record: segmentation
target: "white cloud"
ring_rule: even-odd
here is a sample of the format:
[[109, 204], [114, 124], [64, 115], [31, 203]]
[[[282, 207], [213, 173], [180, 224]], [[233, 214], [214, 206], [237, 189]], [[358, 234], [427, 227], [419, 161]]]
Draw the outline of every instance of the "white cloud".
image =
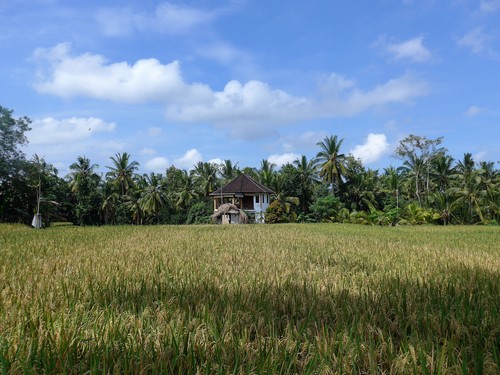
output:
[[202, 161], [202, 156], [200, 152], [196, 149], [195, 150], [194, 148], [187, 151], [186, 152], [182, 157], [175, 159], [173, 164], [178, 168], [184, 169], [188, 169], [189, 170], [194, 168], [192, 167], [200, 161]]
[[427, 62], [432, 59], [432, 55], [430, 51], [423, 45], [424, 37], [416, 37], [403, 42], [391, 43], [387, 42], [383, 36], [374, 44], [380, 46], [396, 60], [404, 60], [412, 62]]
[[148, 156], [154, 155], [156, 154], [156, 150], [152, 148], [144, 148], [138, 153], [141, 155], [150, 155]]
[[55, 95], [66, 98], [75, 97], [89, 97], [104, 100], [129, 103], [154, 102], [171, 102], [182, 103], [185, 97], [190, 101], [201, 101], [206, 98], [210, 99], [212, 92], [207, 86], [196, 84], [186, 84], [180, 73], [180, 65], [178, 61], [164, 65], [155, 59], [142, 59], [131, 65], [125, 62], [115, 63], [108, 63], [102, 55], [84, 54], [74, 57], [70, 55], [70, 44], [62, 43], [51, 49], [37, 49], [34, 55], [37, 60], [49, 63], [49, 74], [39, 73], [40, 82], [35, 86], [38, 91]]
[[492, 53], [490, 45], [492, 38], [491, 36], [485, 33], [481, 27], [479, 27], [469, 31], [462, 38], [458, 40], [458, 45], [462, 47], [470, 49], [474, 54], [479, 54]]
[[500, 0], [481, 0], [480, 3], [480, 10], [487, 13], [492, 13], [497, 11], [500, 10]]
[[389, 144], [387, 141], [385, 134], [376, 134], [370, 133], [367, 137], [362, 145], [358, 145], [353, 148], [350, 152], [354, 157], [359, 158], [363, 161], [363, 163], [369, 164], [374, 162], [378, 160], [381, 156], [388, 152], [389, 148]]
[[219, 41], [215, 42], [196, 47], [196, 53], [200, 56], [207, 59], [212, 60], [219, 62], [223, 64], [230, 64], [236, 61], [240, 64], [248, 64], [249, 56], [245, 53], [225, 42]]
[[288, 135], [281, 138], [279, 142], [282, 146], [284, 151], [289, 152], [296, 150], [301, 150], [315, 148], [317, 143], [323, 140], [328, 134], [326, 131], [308, 131], [298, 135]]
[[171, 119], [192, 122], [211, 122], [219, 124], [242, 124], [246, 125], [260, 123], [265, 126], [270, 122], [275, 124], [293, 121], [296, 117], [303, 118], [309, 112], [311, 104], [308, 99], [301, 97], [295, 97], [281, 90], [273, 89], [263, 82], [253, 80], [243, 84], [234, 80], [226, 84], [222, 92], [213, 92], [212, 100], [202, 103], [194, 103], [193, 105], [173, 106], [168, 107], [167, 116]]
[[481, 151], [473, 155], [473, 160], [477, 162], [486, 161], [487, 161], [488, 152], [486, 151]]
[[484, 111], [484, 109], [477, 106], [472, 106], [464, 113], [469, 116], [473, 116], [477, 115], [482, 112]]
[[275, 164], [278, 166], [282, 166], [287, 164], [288, 163], [292, 163], [299, 158], [300, 158], [300, 155], [293, 153], [285, 153], [283, 154], [275, 154], [271, 155], [266, 159], [271, 163]]
[[164, 173], [167, 168], [169, 165], [168, 159], [164, 157], [155, 157], [155, 158], [148, 160], [145, 164], [146, 169], [153, 172], [158, 173]]
[[147, 132], [148, 136], [155, 137], [159, 136], [162, 132], [162, 129], [158, 127], [150, 127], [152, 128], [148, 128]]
[[371, 89], [365, 90], [358, 88], [354, 82], [335, 73], [328, 76], [316, 95], [312, 97], [294, 96], [282, 90], [272, 88], [265, 82], [253, 80], [244, 83], [234, 80], [227, 83], [222, 91], [214, 91], [206, 85], [195, 83], [186, 83], [182, 77], [179, 62], [175, 61], [165, 65], [154, 59], [139, 60], [131, 65], [125, 62], [115, 63], [108, 63], [104, 57], [87, 53], [77, 56], [70, 55], [70, 44], [61, 44], [51, 49], [38, 49], [35, 53], [35, 58], [43, 62], [48, 62], [48, 72], [41, 74], [39, 82], [36, 87], [39, 91], [67, 98], [80, 96], [126, 103], [159, 102], [165, 104], [167, 119], [173, 121], [209, 123], [225, 129], [233, 136], [245, 139], [265, 136], [273, 133], [272, 126], [292, 123], [300, 121], [341, 116], [354, 116], [364, 111], [394, 103], [405, 103], [427, 93], [428, 87], [425, 82], [412, 75], [406, 75], [390, 80]]
[[77, 118], [57, 119], [49, 117], [47, 118], [34, 120], [31, 125], [32, 129], [28, 134], [29, 142], [34, 145], [46, 144], [44, 145], [56, 144], [54, 145], [73, 143], [89, 138], [96, 133], [103, 132], [111, 132], [116, 128], [116, 123], [108, 123], [98, 118]]
[[338, 92], [325, 98], [322, 104], [321, 112], [323, 117], [346, 116], [353, 116], [370, 109], [393, 103], [406, 103], [419, 96], [425, 95], [429, 89], [427, 83], [411, 75], [407, 74], [401, 77], [389, 80], [388, 82], [376, 86], [372, 89], [368, 91], [363, 91], [354, 86], [344, 89], [344, 87], [349, 87], [344, 82]]
[[46, 160], [58, 165], [60, 171], [64, 176], [68, 171], [68, 166], [76, 161], [77, 155], [84, 155], [90, 158], [93, 163], [102, 156], [107, 157], [115, 153], [123, 151], [125, 147], [125, 143], [118, 139], [108, 140], [106, 136], [111, 135], [116, 127], [115, 123], [110, 123], [98, 118], [73, 118], [59, 119], [48, 117], [46, 118], [33, 120], [31, 125], [32, 129], [27, 135], [29, 142], [24, 148], [25, 153], [28, 155], [38, 154], [44, 156]]
[[214, 92], [214, 100], [197, 105], [170, 106], [167, 110], [167, 117], [172, 120], [191, 122], [211, 122], [217, 125], [228, 128], [232, 135], [239, 137], [259, 136], [270, 132], [270, 125], [299, 122], [297, 121], [342, 116], [353, 116], [369, 109], [393, 103], [402, 103], [411, 101], [415, 97], [423, 95], [429, 90], [426, 83], [410, 75], [406, 75], [399, 78], [393, 79], [368, 91], [360, 90], [351, 82], [336, 74], [332, 74], [326, 85], [321, 88], [322, 97], [310, 98], [293, 96], [283, 91], [270, 88], [266, 83], [258, 81], [250, 81], [245, 84], [233, 80], [227, 84], [222, 92]]
[[186, 34], [200, 26], [209, 23], [215, 16], [218, 12], [201, 10], [191, 7], [178, 5], [167, 2], [158, 5], [153, 12], [147, 12], [136, 9], [130, 7], [126, 8], [121, 7], [115, 8], [102, 8], [97, 14], [96, 18], [104, 34], [112, 37], [129, 35], [134, 32], [154, 32], [172, 35]]
[[211, 159], [207, 162], [219, 165], [223, 163], [223, 160], [219, 158], [215, 158]]

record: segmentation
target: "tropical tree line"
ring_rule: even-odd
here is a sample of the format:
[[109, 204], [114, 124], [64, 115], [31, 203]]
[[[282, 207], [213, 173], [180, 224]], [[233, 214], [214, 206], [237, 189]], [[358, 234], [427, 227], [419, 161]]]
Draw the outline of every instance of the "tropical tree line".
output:
[[309, 160], [304, 154], [293, 162], [280, 167], [264, 159], [257, 168], [240, 166], [231, 160], [225, 160], [221, 163], [198, 162], [190, 171], [171, 166], [163, 173], [139, 174], [139, 165], [128, 152], [119, 153], [110, 158], [103, 172], [85, 156], [78, 156], [70, 168], [70, 173], [62, 179], [55, 168], [37, 155], [28, 160], [19, 149], [27, 142], [25, 132], [29, 131], [30, 121], [27, 117], [15, 119], [11, 111], [0, 106], [0, 134], [2, 138], [0, 149], [0, 221], [30, 223], [35, 213], [39, 211], [45, 224], [55, 221], [67, 221], [79, 225], [158, 224], [177, 224], [208, 223], [213, 212], [213, 204], [209, 194], [243, 172], [274, 190], [273, 200], [266, 213], [266, 221], [272, 223], [295, 222], [341, 222], [380, 225], [413, 224], [496, 224], [500, 222], [500, 171], [494, 162], [476, 162], [470, 153], [465, 153], [460, 160], [455, 160], [442, 145], [443, 138], [431, 139], [421, 136], [411, 135], [400, 141], [395, 153], [401, 165], [377, 170], [366, 168], [360, 160], [342, 152], [343, 140], [334, 135], [326, 137], [317, 143], [317, 156]]

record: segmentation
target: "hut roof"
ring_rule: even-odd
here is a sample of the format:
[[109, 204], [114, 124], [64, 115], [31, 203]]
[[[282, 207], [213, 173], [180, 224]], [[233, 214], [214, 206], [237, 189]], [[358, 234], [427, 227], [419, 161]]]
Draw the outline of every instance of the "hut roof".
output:
[[212, 220], [215, 221], [225, 214], [239, 214], [240, 223], [244, 224], [248, 223], [248, 217], [243, 210], [241, 210], [235, 205], [228, 203], [224, 204], [222, 204], [212, 216]]
[[224, 194], [249, 193], [266, 193], [273, 194], [273, 191], [245, 174], [240, 174], [240, 175], [224, 186], [211, 193], [210, 195], [213, 196]]

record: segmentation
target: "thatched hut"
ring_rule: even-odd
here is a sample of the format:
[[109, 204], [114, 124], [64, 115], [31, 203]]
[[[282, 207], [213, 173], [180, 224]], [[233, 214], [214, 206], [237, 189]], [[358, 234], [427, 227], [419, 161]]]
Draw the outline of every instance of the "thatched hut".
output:
[[213, 222], [220, 224], [248, 224], [248, 217], [243, 210], [239, 209], [236, 205], [228, 203], [220, 205], [216, 212], [211, 216]]

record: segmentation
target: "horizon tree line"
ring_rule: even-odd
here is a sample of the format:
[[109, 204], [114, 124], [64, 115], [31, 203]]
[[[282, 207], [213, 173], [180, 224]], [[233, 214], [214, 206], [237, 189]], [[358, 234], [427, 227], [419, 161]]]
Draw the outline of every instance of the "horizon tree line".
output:
[[3, 141], [0, 147], [0, 221], [30, 223], [38, 203], [44, 222], [68, 221], [78, 225], [157, 224], [182, 224], [207, 223], [214, 209], [209, 194], [243, 172], [274, 190], [273, 200], [266, 214], [266, 221], [274, 223], [293, 222], [343, 222], [379, 225], [414, 224], [498, 224], [500, 220], [500, 172], [494, 162], [475, 162], [471, 153], [465, 153], [461, 160], [455, 160], [442, 145], [444, 138], [430, 139], [423, 136], [411, 135], [401, 140], [394, 154], [402, 163], [400, 167], [386, 167], [382, 172], [365, 167], [360, 160], [341, 152], [343, 140], [334, 135], [328, 136], [317, 143], [318, 151], [315, 158], [308, 159], [304, 154], [293, 162], [280, 167], [263, 158], [258, 168], [240, 166], [229, 158], [221, 163], [199, 162], [189, 171], [171, 166], [162, 173], [139, 173], [139, 165], [128, 152], [118, 153], [111, 157], [104, 176], [97, 173], [98, 166], [81, 154], [70, 167], [70, 173], [64, 178], [59, 177], [55, 168], [37, 155], [27, 161], [18, 147], [28, 143], [24, 133], [29, 131], [30, 120], [26, 117], [14, 119], [11, 111], [0, 106], [0, 130]]

